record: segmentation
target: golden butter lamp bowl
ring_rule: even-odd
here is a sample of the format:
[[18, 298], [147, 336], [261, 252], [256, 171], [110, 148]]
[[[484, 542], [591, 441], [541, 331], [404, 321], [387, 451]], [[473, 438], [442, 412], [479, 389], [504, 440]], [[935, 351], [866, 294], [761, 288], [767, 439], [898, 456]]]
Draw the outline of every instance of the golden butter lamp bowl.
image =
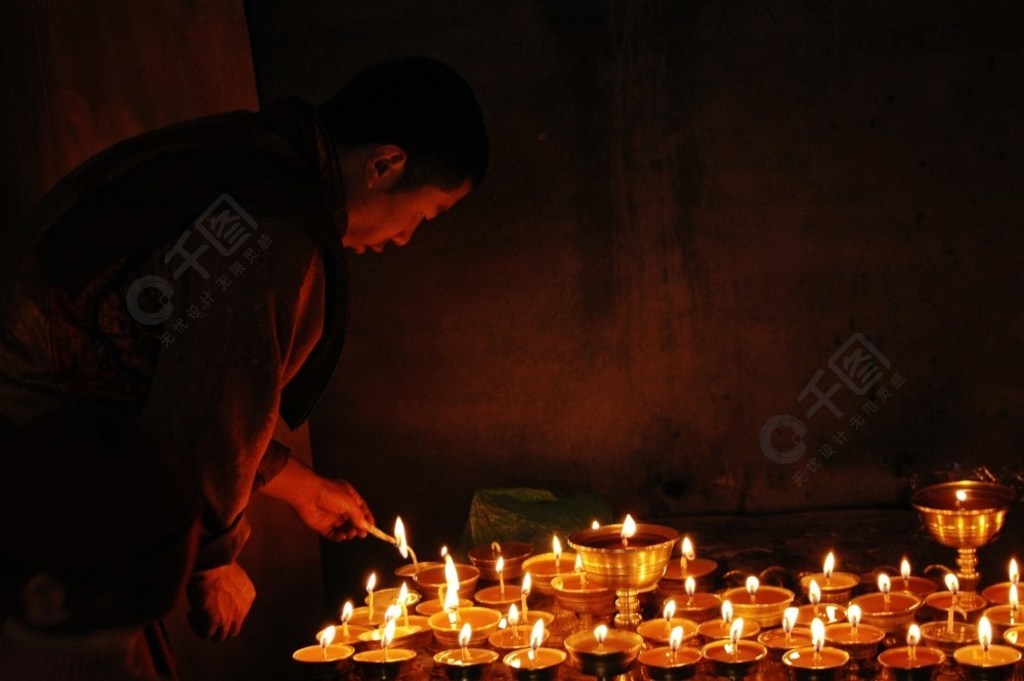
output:
[[574, 667], [584, 674], [601, 678], [605, 678], [617, 676], [628, 671], [638, 657], [644, 645], [644, 640], [639, 634], [621, 629], [608, 629], [605, 641], [598, 643], [592, 631], [578, 631], [568, 636], [564, 641], [564, 646]]
[[[1008, 506], [1016, 499], [1016, 493], [1012, 488], [994, 483], [964, 480], [933, 485], [917, 491], [912, 498], [912, 506], [919, 511], [924, 525], [936, 541], [945, 546], [953, 548], [978, 548], [987, 544], [1002, 528]], [[963, 499], [958, 501], [957, 493], [962, 493]]]
[[734, 617], [757, 623], [761, 628], [777, 627], [781, 621], [784, 612], [793, 602], [795, 595], [791, 590], [781, 587], [761, 585], [753, 595], [749, 594], [744, 587], [736, 587], [725, 590], [721, 595], [722, 601], [727, 600], [732, 602]]
[[620, 537], [622, 529], [622, 524], [612, 524], [573, 533], [568, 539], [569, 545], [580, 555], [589, 580], [596, 585], [614, 589], [628, 589], [643, 591], [652, 589], [665, 573], [673, 547], [679, 536], [678, 530], [665, 526], [639, 523], [635, 535], [624, 544]]
[[[446, 586], [445, 565], [440, 565], [422, 569], [414, 575], [414, 581], [429, 595], [437, 594], [439, 589]], [[481, 571], [473, 565], [456, 563], [455, 567], [459, 582], [458, 593], [460, 598], [472, 599]]]
[[954, 620], [951, 631], [946, 620], [936, 620], [920, 625], [922, 642], [926, 645], [940, 650], [948, 656], [952, 656], [956, 649], [976, 642], [978, 633], [976, 625]]
[[439, 645], [449, 648], [459, 647], [458, 639], [462, 626], [466, 623], [470, 623], [472, 630], [468, 646], [479, 646], [484, 643], [492, 632], [496, 631], [502, 616], [501, 612], [489, 608], [472, 606], [458, 609], [456, 623], [452, 623], [448, 612], [438, 612], [428, 618], [428, 623], [433, 632], [435, 639]]
[[476, 546], [468, 552], [468, 557], [472, 565], [480, 570], [480, 578], [486, 581], [499, 581], [499, 576], [497, 570], [498, 559], [503, 558], [503, 567], [501, 576], [507, 583], [522, 576], [524, 563], [532, 554], [532, 545], [527, 543], [510, 541], [511, 542], [493, 542], [492, 544]]

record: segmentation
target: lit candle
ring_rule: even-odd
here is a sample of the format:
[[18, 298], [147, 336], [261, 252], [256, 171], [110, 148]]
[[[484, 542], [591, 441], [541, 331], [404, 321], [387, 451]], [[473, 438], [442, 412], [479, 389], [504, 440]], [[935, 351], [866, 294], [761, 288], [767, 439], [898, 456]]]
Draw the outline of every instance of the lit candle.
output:
[[366, 590], [368, 594], [369, 617], [372, 622], [374, 616], [374, 590], [377, 580], [375, 572], [371, 572], [366, 585]]
[[878, 590], [883, 594], [883, 602], [885, 605], [885, 610], [888, 611], [890, 600], [889, 596], [891, 588], [891, 582], [889, 576], [884, 573], [880, 573], [877, 580]]
[[637, 528], [635, 521], [628, 513], [622, 525], [622, 528], [620, 534], [623, 548], [628, 548], [628, 540], [635, 535]]
[[544, 623], [543, 619], [538, 619], [531, 629], [529, 658], [531, 670], [536, 663], [537, 651], [544, 639]]
[[816, 617], [818, 613], [818, 606], [820, 602], [822, 594], [821, 595], [821, 590], [816, 580], [812, 579], [808, 589], [808, 599], [812, 607], [812, 612]]
[[353, 605], [351, 601], [346, 601], [343, 606], [341, 614], [341, 621], [343, 629], [343, 635], [346, 641], [350, 640], [350, 635], [348, 627], [348, 623], [352, 618], [354, 610]]
[[400, 517], [396, 516], [394, 535], [396, 545], [400, 554], [404, 558], [411, 558], [413, 562], [413, 570], [414, 574], [419, 572], [417, 557], [415, 553], [408, 544], [404, 525]]
[[851, 637], [856, 638], [858, 630], [858, 627], [862, 617], [862, 610], [860, 606], [856, 604], [849, 605], [847, 612], [847, 620], [850, 625], [850, 631]]
[[583, 564], [581, 555], [577, 554], [574, 567], [574, 571], [578, 574], [580, 582], [580, 589], [586, 589], [587, 583], [587, 576]]
[[685, 591], [688, 597], [687, 606], [692, 606], [693, 604], [694, 595], [696, 590], [696, 584], [695, 580], [692, 576], [688, 576], [685, 581], [684, 584]]
[[385, 625], [383, 634], [381, 638], [381, 645], [383, 652], [383, 657], [385, 662], [388, 661], [388, 649], [395, 636], [396, 628], [396, 624], [394, 619], [389, 619]]
[[472, 635], [472, 628], [469, 622], [465, 623], [460, 631], [458, 638], [458, 642], [461, 650], [461, 657], [463, 662], [466, 662], [468, 657], [468, 648]]
[[733, 616], [733, 606], [731, 602], [727, 599], [722, 602], [721, 609], [721, 618], [725, 624], [732, 622]]
[[603, 651], [604, 642], [606, 639], [608, 631], [608, 627], [602, 624], [597, 626], [592, 632], [597, 643], [597, 652]]
[[957, 576], [951, 573], [947, 573], [944, 579], [947, 589], [951, 595], [951, 601], [947, 616], [947, 626], [946, 630], [949, 635], [953, 635], [954, 625], [954, 614], [959, 611], [966, 619], [966, 611], [958, 606], [957, 600], [959, 589], [959, 582]]
[[443, 607], [444, 611], [448, 613], [449, 622], [453, 630], [457, 630], [459, 619], [458, 607], [460, 603], [458, 573], [453, 560], [450, 554], [446, 554], [445, 557], [446, 562], [444, 571], [446, 580]]
[[665, 629], [666, 633], [670, 633], [672, 628], [672, 620], [676, 611], [676, 604], [674, 599], [669, 599], [665, 604], [663, 610], [663, 616], [665, 620]]
[[526, 572], [523, 577], [521, 587], [521, 600], [522, 616], [524, 623], [528, 623], [528, 607], [527, 602], [532, 586], [532, 581], [530, 573]]
[[409, 627], [408, 612], [409, 591], [405, 582], [403, 581], [400, 587], [397, 602], [400, 608], [403, 618], [404, 626]]
[[671, 653], [671, 659], [674, 664], [676, 661], [678, 650], [681, 645], [683, 638], [683, 626], [676, 626], [671, 631], [669, 638], [669, 645]]
[[560, 575], [560, 565], [562, 554], [562, 546], [557, 536], [553, 536], [552, 545], [552, 550], [555, 560], [555, 575]]
[[738, 655], [738, 643], [742, 635], [744, 624], [743, 618], [738, 618], [732, 622], [729, 633], [729, 639], [731, 646], [731, 651], [734, 661], [735, 661]]
[[756, 594], [759, 587], [759, 579], [755, 576], [748, 576], [745, 584], [747, 593], [750, 595], [750, 602], [752, 603], [756, 602]]
[[825, 639], [825, 627], [823, 621], [819, 618], [813, 618], [811, 625], [811, 639], [814, 650], [814, 662], [819, 664], [821, 651], [824, 645]]
[[786, 608], [783, 613], [782, 626], [787, 642], [790, 642], [792, 638], [792, 633], [796, 623], [799, 613], [799, 608], [790, 606]]
[[503, 573], [504, 569], [504, 556], [499, 556], [496, 562], [495, 570], [499, 579], [500, 594], [503, 599], [505, 596], [505, 586]]
[[688, 560], [695, 560], [695, 551], [692, 542], [688, 536], [684, 536], [681, 546], [680, 569], [683, 576], [687, 576]]
[[920, 627], [916, 624], [911, 624], [908, 630], [907, 635], [908, 657], [911, 662], [915, 661], [916, 652], [916, 648], [920, 641], [921, 635]]
[[517, 627], [519, 620], [519, 614], [518, 610], [514, 604], [510, 604], [507, 618], [508, 622], [512, 629], [513, 637], [517, 640], [519, 639], [519, 635]]
[[900, 573], [903, 580], [904, 590], [910, 590], [909, 579], [911, 575], [911, 567], [909, 562], [905, 557], [901, 560]]
[[978, 640], [983, 652], [984, 661], [988, 661], [989, 651], [992, 641], [992, 628], [990, 622], [987, 617], [983, 616], [979, 619], [978, 626]]
[[827, 586], [831, 586], [831, 579], [835, 566], [835, 555], [830, 550], [825, 559], [823, 565], [823, 574], [824, 574]]
[[328, 648], [335, 638], [336, 630], [334, 626], [329, 626], [317, 634], [317, 639], [321, 647], [324, 660], [327, 660], [327, 650]]

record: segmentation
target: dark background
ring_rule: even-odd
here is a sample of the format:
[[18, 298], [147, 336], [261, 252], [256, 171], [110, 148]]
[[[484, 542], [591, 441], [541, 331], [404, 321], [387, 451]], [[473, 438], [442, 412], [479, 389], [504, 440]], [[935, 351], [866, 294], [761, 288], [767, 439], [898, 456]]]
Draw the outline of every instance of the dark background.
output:
[[[52, 162], [61, 149], [78, 148], [77, 160], [122, 137], [197, 114], [241, 108], [294, 93], [319, 103], [365, 65], [407, 53], [437, 57], [461, 71], [477, 92], [491, 132], [492, 164], [486, 183], [449, 214], [421, 230], [410, 247], [352, 258], [352, 316], [345, 354], [311, 424], [317, 468], [354, 481], [387, 531], [399, 513], [422, 560], [460, 539], [474, 489], [518, 485], [603, 494], [617, 512], [644, 518], [862, 507], [905, 507], [915, 481], [969, 473], [983, 464], [1002, 477], [1018, 468], [1024, 362], [1021, 355], [1022, 152], [1024, 144], [1024, 5], [1018, 2], [508, 1], [473, 2], [218, 1], [147, 13], [124, 1], [90, 12], [76, 5], [20, 3], [23, 30], [4, 44], [15, 59], [42, 62], [7, 87], [5, 215], [14, 217], [34, 193], [19, 186], [73, 166]], [[378, 541], [333, 546], [324, 552], [324, 611], [289, 604], [274, 572], [257, 583], [260, 600], [316, 623], [346, 597], [359, 600], [369, 569], [388, 574], [398, 555]], [[799, 396], [821, 370], [820, 389], [841, 384], [827, 363], [844, 342], [866, 338], [889, 363], [880, 381], [862, 396], [842, 385], [833, 398], [841, 417]], [[240, 640], [208, 654], [266, 671], [280, 665], [289, 646], [312, 638], [259, 609]], [[804, 422], [807, 453], [793, 463], [775, 463], [763, 453], [758, 437], [767, 419], [787, 413]], [[50, 147], [28, 133], [39, 120], [67, 128]], [[290, 530], [259, 555], [281, 560], [292, 552]], [[781, 451], [793, 447], [793, 432], [782, 429], [773, 441]], [[316, 566], [306, 561], [289, 570], [315, 582]]]

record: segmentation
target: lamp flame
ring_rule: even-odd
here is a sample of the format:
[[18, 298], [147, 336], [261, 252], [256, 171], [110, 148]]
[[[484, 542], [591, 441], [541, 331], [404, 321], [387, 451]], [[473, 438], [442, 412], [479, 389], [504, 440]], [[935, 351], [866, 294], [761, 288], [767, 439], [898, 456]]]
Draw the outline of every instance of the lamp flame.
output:
[[735, 649], [740, 638], [741, 638], [744, 627], [744, 622], [743, 618], [737, 618], [731, 623], [729, 634], [729, 639], [734, 649]]
[[603, 644], [606, 639], [608, 631], [608, 627], [604, 624], [596, 626], [593, 632], [595, 639], [599, 645]]
[[409, 547], [407, 542], [404, 524], [401, 519], [402, 518], [396, 516], [396, 519], [394, 529], [394, 536], [398, 550], [403, 558], [409, 558]]
[[598, 520], [597, 521], [596, 519], [592, 521], [591, 528], [596, 530], [600, 528], [600, 524]]
[[849, 605], [847, 612], [847, 620], [850, 624], [852, 629], [856, 629], [860, 622], [862, 617], [862, 610], [860, 606], [856, 604]]
[[637, 525], [631, 515], [627, 514], [623, 523], [620, 535], [623, 540], [625, 541], [634, 536], [637, 530]]
[[525, 596], [529, 595], [531, 592], [532, 584], [532, 580], [530, 572], [526, 572], [523, 577], [521, 587], [521, 594]]
[[692, 560], [695, 559], [695, 552], [693, 544], [689, 537], [690, 536], [684, 536], [681, 546], [681, 555], [688, 560]]
[[730, 600], [727, 599], [722, 602], [721, 607], [721, 617], [724, 622], [727, 623], [731, 622], [733, 618], [733, 606]]
[[1011, 584], [1009, 590], [1009, 604], [1013, 613], [1016, 613], [1019, 605], [1019, 599], [1018, 588], [1016, 584]]
[[822, 595], [820, 587], [815, 579], [811, 579], [808, 590], [808, 599], [811, 604], [816, 606], [820, 603]]
[[459, 582], [458, 571], [450, 554], [445, 554], [445, 566], [444, 570], [446, 583], [446, 587], [443, 605], [444, 611], [453, 611], [457, 609], [459, 604]]
[[583, 572], [584, 569], [581, 555], [577, 554], [574, 566], [574, 570], [577, 572]]
[[967, 500], [967, 492], [962, 489], [956, 491], [955, 495], [957, 502], [961, 503]]
[[748, 576], [745, 584], [747, 593], [754, 597], [759, 587], [759, 579], [755, 576]]
[[401, 613], [399, 606], [392, 604], [387, 607], [385, 611], [384, 620], [385, 622], [397, 620]]
[[557, 536], [553, 536], [552, 545], [552, 551], [554, 555], [556, 563], [560, 561], [563, 552], [561, 543]]
[[1011, 559], [1009, 565], [1009, 569], [1008, 573], [1011, 584], [1016, 585], [1019, 580], [1019, 571], [1017, 562], [1015, 559]]
[[687, 595], [691, 597], [694, 595], [696, 588], [696, 583], [694, 578], [691, 576], [686, 578], [684, 584]]
[[683, 626], [677, 626], [672, 629], [669, 638], [669, 646], [673, 655], [676, 654], [682, 642], [683, 636]]
[[786, 608], [783, 614], [782, 625], [784, 632], [788, 635], [792, 633], [799, 615], [799, 608], [791, 606]]
[[397, 604], [400, 606], [405, 606], [410, 598], [409, 594], [409, 590], [406, 583], [403, 581], [400, 587], [397, 600]]
[[674, 599], [669, 599], [665, 604], [663, 610], [663, 617], [667, 622], [671, 622], [671, 621], [675, 615], [677, 607]]
[[813, 618], [811, 625], [811, 641], [816, 653], [820, 653], [825, 641], [825, 626], [823, 622], [820, 618]]
[[535, 652], [540, 646], [544, 638], [544, 634], [545, 628], [543, 619], [538, 619], [533, 626], [531, 630], [530, 641], [530, 649]]
[[353, 616], [354, 610], [353, 605], [351, 601], [346, 601], [342, 607], [341, 616], [341, 624], [347, 624]]
[[911, 575], [911, 567], [909, 561], [904, 557], [901, 562], [900, 568], [900, 572], [901, 576], [904, 580], [908, 580]]
[[467, 648], [472, 637], [472, 626], [467, 622], [462, 627], [458, 636], [458, 643], [461, 648]]
[[396, 621], [392, 619], [386, 622], [383, 633], [381, 637], [381, 647], [387, 649], [393, 641], [396, 633]]
[[500, 555], [496, 562], [495, 570], [499, 575], [503, 573], [504, 567], [504, 557]]
[[824, 560], [823, 567], [823, 573], [826, 579], [830, 579], [833, 573], [835, 566], [835, 557], [833, 552], [829, 552]]
[[366, 591], [369, 593], [375, 589], [377, 578], [375, 572], [372, 572], [370, 576], [367, 581], [366, 587]]
[[991, 624], [987, 617], [982, 616], [978, 622], [978, 641], [984, 652], [988, 652], [990, 646], [992, 641], [992, 629]]
[[518, 624], [519, 620], [519, 611], [515, 604], [511, 604], [509, 608], [508, 615], [508, 620], [510, 625], [514, 627]]
[[316, 638], [322, 648], [326, 649], [333, 641], [336, 634], [336, 628], [332, 624], [316, 634]]
[[957, 576], [951, 573], [947, 573], [944, 579], [947, 590], [951, 592], [954, 596], [958, 593], [959, 589], [959, 582]]
[[915, 646], [919, 644], [921, 637], [921, 632], [920, 627], [916, 624], [911, 624], [908, 629], [906, 641], [908, 646]]
[[884, 573], [880, 573], [877, 580], [878, 589], [882, 594], [887, 595], [890, 593], [891, 587], [891, 582], [889, 576]]

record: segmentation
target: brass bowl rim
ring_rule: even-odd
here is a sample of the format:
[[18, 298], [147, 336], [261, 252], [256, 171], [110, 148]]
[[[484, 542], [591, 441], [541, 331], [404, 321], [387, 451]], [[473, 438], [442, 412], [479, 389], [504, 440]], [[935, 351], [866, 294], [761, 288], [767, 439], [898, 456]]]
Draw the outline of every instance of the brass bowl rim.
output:
[[489, 568], [495, 567], [499, 558], [504, 558], [507, 567], [524, 561], [533, 555], [533, 545], [525, 542], [511, 541], [507, 542], [497, 542], [502, 548], [502, 552], [494, 556], [490, 544], [473, 547], [467, 553], [470, 563], [478, 568], [482, 566]]
[[[1013, 488], [998, 483], [968, 480], [961, 480], [935, 484], [916, 491], [912, 496], [912, 506], [917, 510], [923, 513], [943, 516], [950, 515], [966, 516], [987, 515], [1007, 509], [1010, 504], [1017, 499], [1017, 493]], [[1002, 504], [982, 509], [953, 509], [939, 508], [927, 505], [925, 498], [941, 491], [952, 488], [961, 489], [965, 488], [977, 490], [982, 489], [993, 492], [1002, 499]]]
[[621, 533], [622, 523], [599, 526], [599, 528], [589, 528], [572, 533], [567, 539], [569, 546], [579, 553], [587, 553], [610, 554], [630, 552], [656, 551], [675, 544], [679, 539], [679, 532], [673, 528], [662, 525], [646, 523], [637, 523], [637, 533], [648, 532], [663, 535], [664, 539], [658, 542], [642, 546], [628, 546], [624, 548], [620, 546], [606, 547], [592, 547], [584, 545], [580, 542], [598, 536], [606, 536], [611, 529], [617, 534]]

